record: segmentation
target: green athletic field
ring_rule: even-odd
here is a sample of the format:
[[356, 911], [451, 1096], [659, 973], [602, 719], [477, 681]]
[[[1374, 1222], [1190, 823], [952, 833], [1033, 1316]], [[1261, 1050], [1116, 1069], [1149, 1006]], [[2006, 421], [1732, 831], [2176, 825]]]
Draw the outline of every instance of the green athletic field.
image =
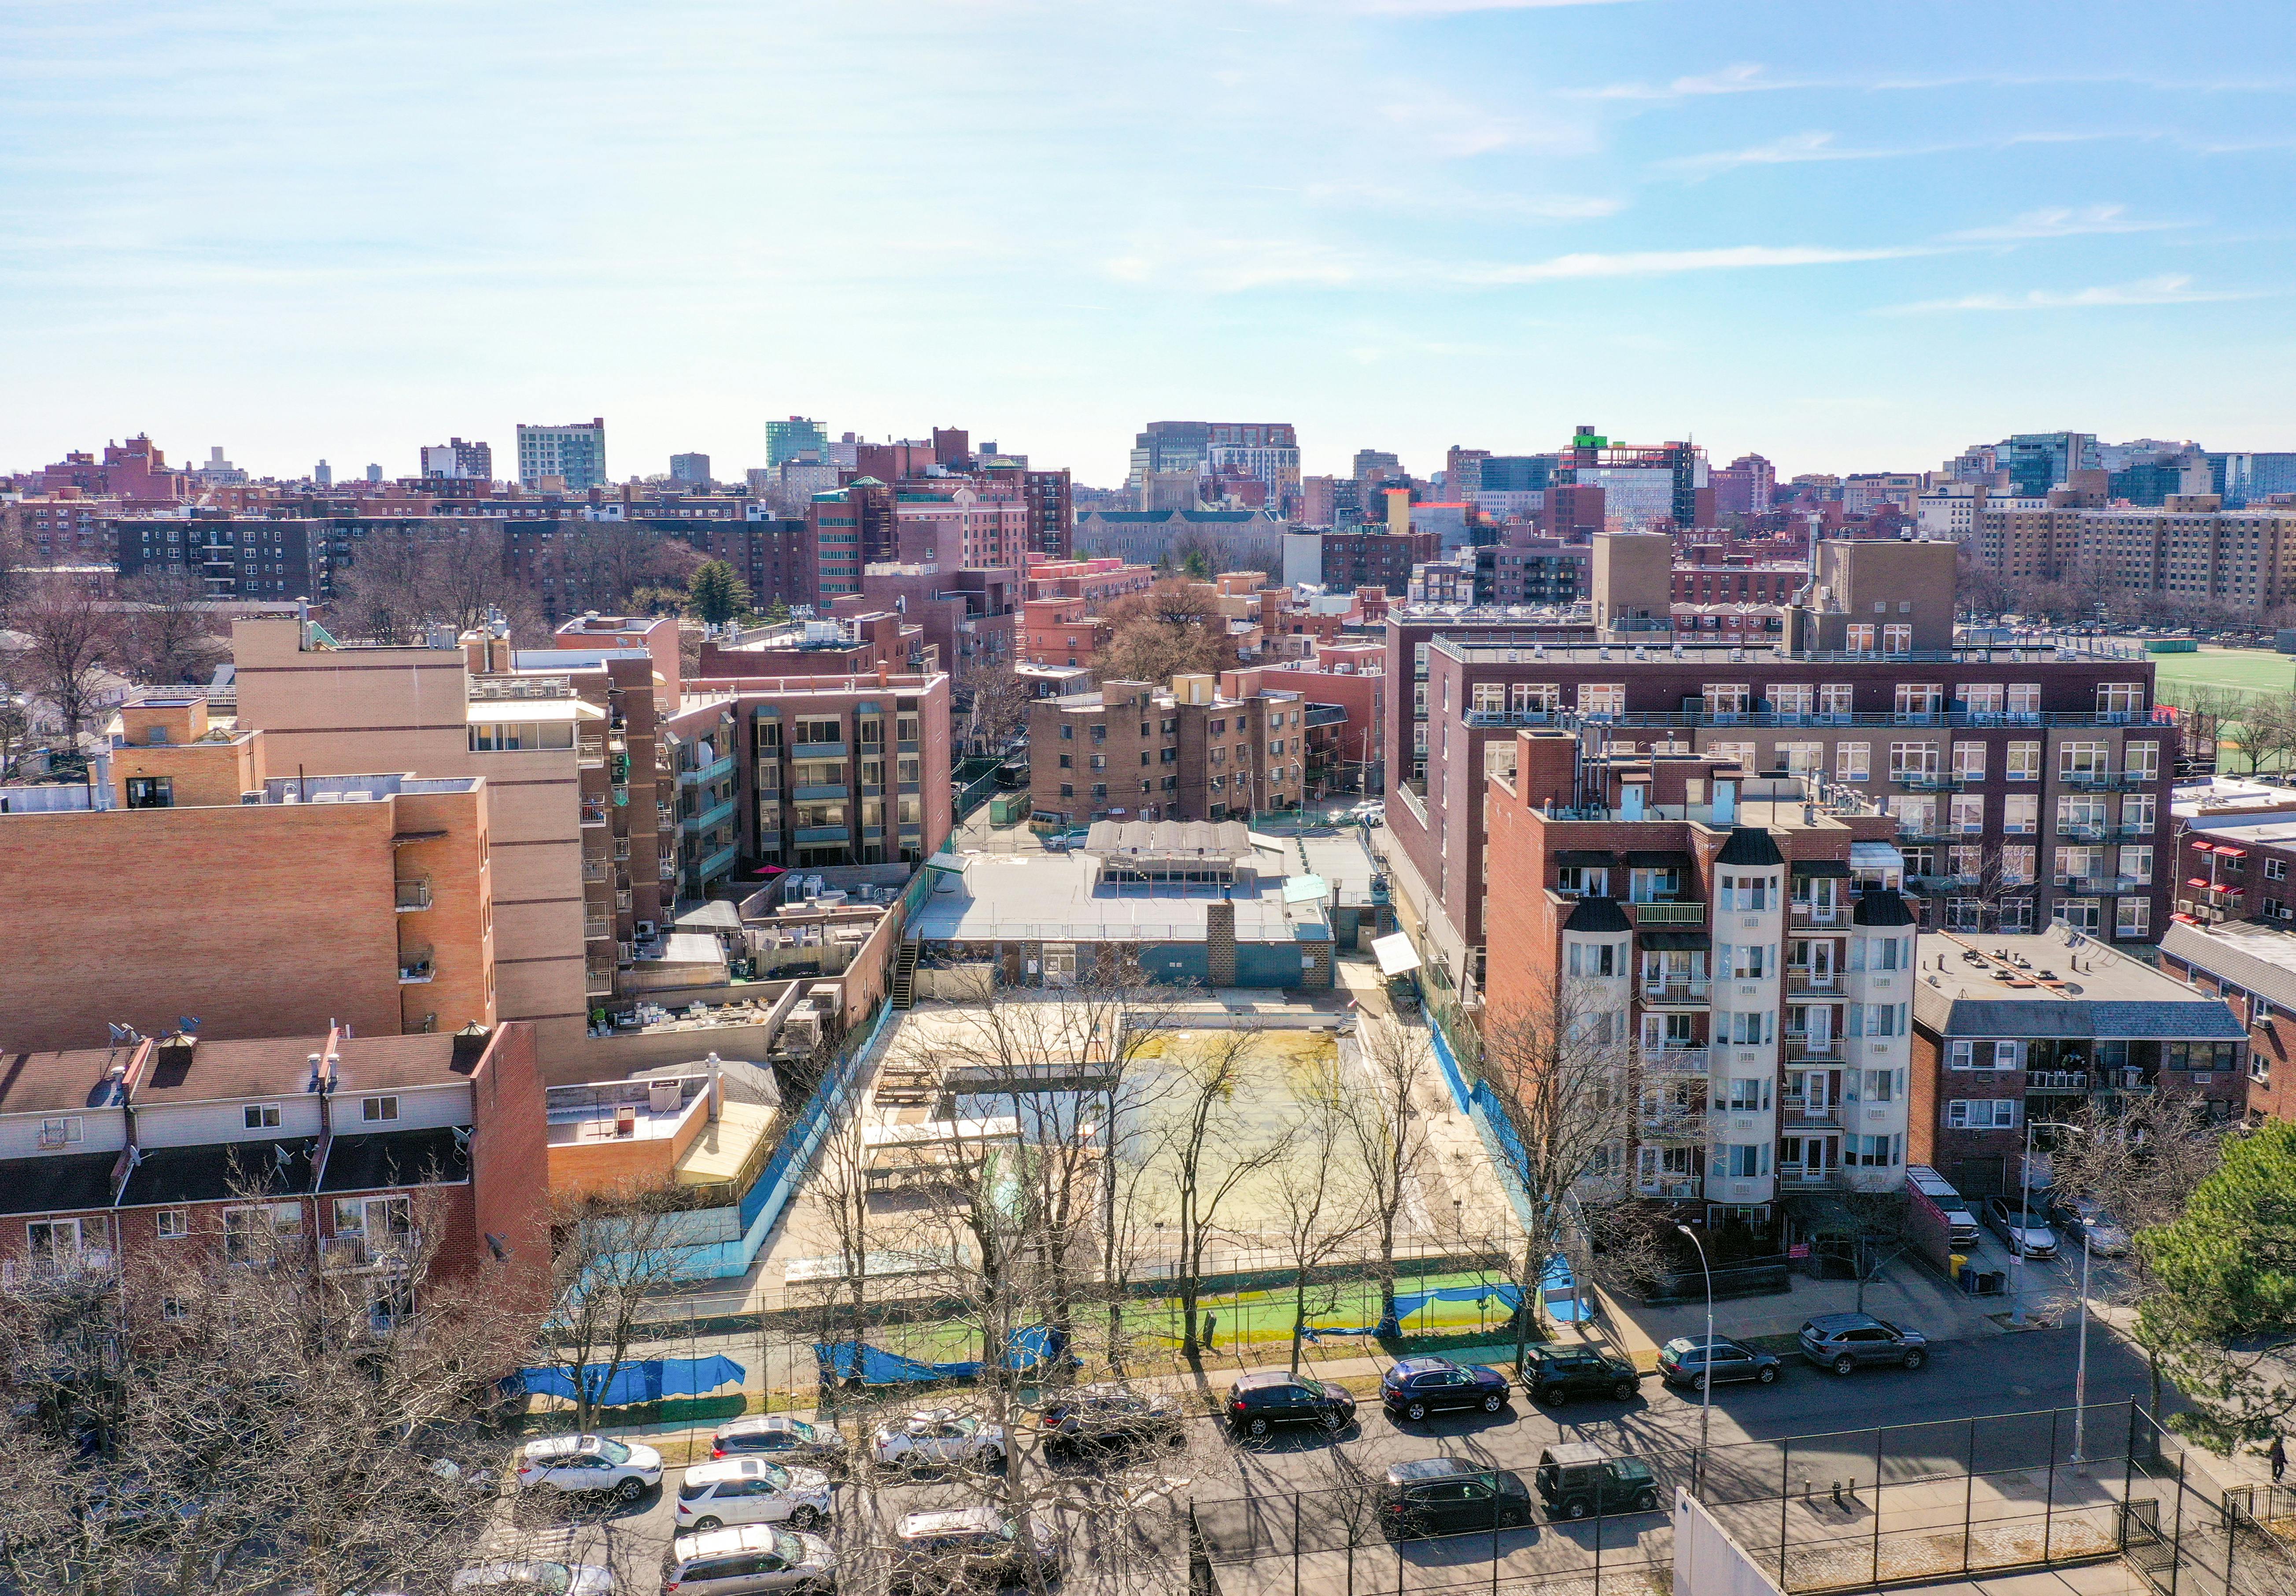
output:
[[[2180, 695], [2175, 689], [2207, 687], [2251, 693], [2288, 693], [2296, 689], [2296, 657], [2266, 650], [2218, 648], [2203, 645], [2197, 653], [2146, 654], [2155, 665], [2162, 702], [2175, 703]], [[2141, 644], [2144, 639], [2126, 639]]]

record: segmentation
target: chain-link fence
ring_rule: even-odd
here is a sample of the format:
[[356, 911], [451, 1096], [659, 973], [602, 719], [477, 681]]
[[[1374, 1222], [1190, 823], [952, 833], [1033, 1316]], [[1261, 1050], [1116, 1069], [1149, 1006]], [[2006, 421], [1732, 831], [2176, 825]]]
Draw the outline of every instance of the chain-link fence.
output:
[[[2045, 1567], [2115, 1555], [2134, 1536], [2142, 1546], [2173, 1533], [2181, 1490], [2187, 1520], [2229, 1521], [2225, 1511], [2201, 1511], [2208, 1486], [2162, 1482], [2158, 1433], [2130, 1403], [1719, 1444], [1639, 1446], [1635, 1455], [1651, 1475], [1621, 1489], [1607, 1513], [1572, 1522], [1538, 1497], [1534, 1469], [1519, 1475], [1534, 1496], [1528, 1513], [1512, 1513], [1502, 1493], [1496, 1515], [1447, 1533], [1399, 1540], [1388, 1535], [1397, 1510], [1382, 1476], [1357, 1473], [1341, 1454], [1331, 1454], [1329, 1483], [1318, 1488], [1194, 1501], [1191, 1509], [1192, 1554], [1225, 1592], [1345, 1591], [1372, 1596], [1568, 1586], [1593, 1596], [1620, 1596], [1670, 1587], [1674, 1534], [1669, 1510], [1677, 1485], [1692, 1493], [1787, 1592], [1816, 1592]], [[2267, 1586], [2218, 1579], [2190, 1596], [2267, 1596]], [[2190, 1521], [2182, 1543], [2224, 1568], [2223, 1553], [2197, 1545]], [[2171, 1556], [2170, 1577], [2192, 1559]], [[2161, 1596], [2187, 1596], [2162, 1584]]]

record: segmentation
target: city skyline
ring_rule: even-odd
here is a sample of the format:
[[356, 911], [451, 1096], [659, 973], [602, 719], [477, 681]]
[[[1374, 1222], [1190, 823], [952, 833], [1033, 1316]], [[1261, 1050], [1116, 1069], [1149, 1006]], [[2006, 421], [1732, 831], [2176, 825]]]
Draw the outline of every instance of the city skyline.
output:
[[666, 472], [671, 453], [708, 453], [722, 479], [766, 462], [765, 422], [798, 413], [874, 440], [950, 424], [1112, 487], [1140, 425], [1160, 417], [1259, 415], [1297, 424], [1307, 474], [1342, 472], [1357, 448], [1390, 449], [1423, 476], [1454, 442], [1504, 453], [1556, 448], [1580, 419], [1635, 441], [1693, 438], [1719, 463], [1750, 449], [1796, 472], [1931, 468], [1970, 442], [2037, 430], [2194, 438], [2218, 450], [2285, 447], [2288, 418], [2272, 391], [2290, 141], [2269, 131], [2296, 75], [2262, 5], [2109, 5], [1956, 8], [1967, 28], [1789, 4], [1492, 4], [1475, 0], [1072, 12], [1027, 4], [743, 12], [709, 5], [640, 20], [594, 6], [431, 13], [454, 38], [348, 4], [288, 34], [242, 6], [115, 6], [0, 22], [0, 135], [11, 148], [0, 276], [26, 380], [0, 393], [10, 466], [146, 431], [183, 459], [218, 444], [254, 474], [299, 477], [321, 458], [410, 475], [421, 444], [450, 432], [510, 448], [517, 424], [604, 415], [616, 478]]

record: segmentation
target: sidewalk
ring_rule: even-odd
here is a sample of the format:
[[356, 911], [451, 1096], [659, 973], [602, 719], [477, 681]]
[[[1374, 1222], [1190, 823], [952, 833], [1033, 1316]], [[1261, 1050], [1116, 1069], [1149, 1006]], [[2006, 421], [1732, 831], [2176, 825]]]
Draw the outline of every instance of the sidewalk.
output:
[[[1916, 1328], [1931, 1341], [1961, 1340], [2005, 1333], [1990, 1315], [2005, 1308], [2002, 1298], [1970, 1296], [1910, 1263], [1900, 1262], [1865, 1286], [1863, 1312]], [[1796, 1274], [1787, 1293], [1721, 1301], [1713, 1304], [1715, 1334], [1738, 1339], [1794, 1336], [1805, 1320], [1820, 1314], [1856, 1311], [1858, 1286], [1851, 1280], [1822, 1280]], [[1651, 1307], [1615, 1296], [1596, 1287], [1607, 1320], [1617, 1328], [1627, 1354], [1645, 1370], [1653, 1366], [1658, 1348], [1677, 1337], [1702, 1337], [1707, 1324], [1704, 1299]]]

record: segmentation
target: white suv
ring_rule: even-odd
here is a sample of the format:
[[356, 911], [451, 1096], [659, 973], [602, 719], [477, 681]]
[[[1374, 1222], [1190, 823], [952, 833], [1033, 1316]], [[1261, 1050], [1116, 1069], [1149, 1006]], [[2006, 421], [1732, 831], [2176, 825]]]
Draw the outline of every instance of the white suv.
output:
[[678, 1492], [674, 1518], [679, 1532], [703, 1533], [727, 1525], [783, 1522], [800, 1531], [811, 1530], [828, 1518], [832, 1505], [827, 1476], [812, 1468], [791, 1468], [753, 1458], [699, 1465], [686, 1469]]
[[548, 1438], [528, 1444], [520, 1457], [515, 1475], [522, 1490], [551, 1489], [565, 1493], [609, 1493], [626, 1502], [634, 1501], [661, 1481], [661, 1456], [652, 1448], [625, 1443], [613, 1438], [587, 1434]]
[[1003, 1428], [947, 1408], [914, 1411], [900, 1422], [882, 1427], [875, 1433], [872, 1444], [877, 1462], [888, 1466], [906, 1466], [971, 1463], [991, 1468], [1002, 1461], [1006, 1452]]

